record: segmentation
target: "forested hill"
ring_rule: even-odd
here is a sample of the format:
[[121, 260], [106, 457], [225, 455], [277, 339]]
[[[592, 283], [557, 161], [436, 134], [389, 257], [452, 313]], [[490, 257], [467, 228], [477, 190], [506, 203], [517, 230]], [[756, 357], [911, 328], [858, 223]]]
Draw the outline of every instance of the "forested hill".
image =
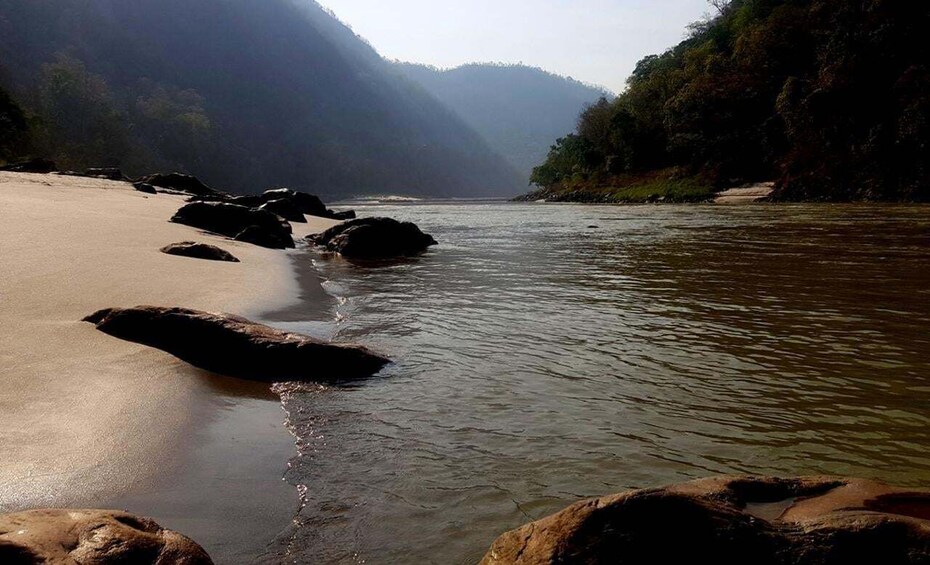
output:
[[345, 26], [311, 0], [0, 0], [0, 85], [10, 92], [31, 119], [34, 151], [48, 153], [64, 167], [119, 166], [132, 173], [172, 169], [193, 173], [224, 189], [243, 192], [281, 185], [311, 190], [333, 196], [374, 193], [446, 196], [512, 195], [526, 185], [521, 175], [453, 112], [405, 78]]
[[930, 40], [930, 2], [895, 0], [735, 0], [715, 2], [721, 12], [714, 19], [694, 25], [689, 38], [665, 53], [643, 59], [629, 79], [628, 88], [616, 101], [597, 104], [582, 115], [576, 132], [560, 139], [544, 164], [535, 170], [533, 180], [552, 194], [571, 194], [584, 199], [608, 199], [653, 192], [634, 190], [641, 182], [666, 191], [674, 199], [703, 194], [701, 187], [724, 187], [751, 181], [777, 180], [776, 198], [791, 200], [930, 200]]
[[518, 65], [471, 64], [448, 70], [414, 64], [398, 63], [399, 69], [458, 114], [464, 121], [483, 136], [495, 150], [509, 160], [528, 179], [533, 168], [544, 159], [554, 139], [575, 127], [581, 110], [609, 93], [604, 90], [536, 68]]

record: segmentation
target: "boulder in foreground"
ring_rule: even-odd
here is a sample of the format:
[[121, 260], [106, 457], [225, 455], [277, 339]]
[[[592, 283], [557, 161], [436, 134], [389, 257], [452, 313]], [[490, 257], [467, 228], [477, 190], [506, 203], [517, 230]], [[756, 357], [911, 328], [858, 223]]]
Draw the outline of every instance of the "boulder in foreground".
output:
[[504, 534], [494, 542], [481, 564], [552, 564], [559, 563], [612, 564], [693, 563], [779, 565], [836, 565], [858, 563], [907, 564], [930, 563], [930, 491], [907, 491], [872, 481], [826, 477], [787, 479], [752, 477], [718, 477], [657, 489], [641, 490], [580, 502], [559, 513]]
[[163, 247], [160, 251], [166, 254], [207, 260], [239, 263], [239, 259], [234, 256], [230, 253], [218, 247], [212, 245], [189, 241], [176, 243]]
[[223, 375], [266, 382], [296, 381], [329, 382], [371, 376], [390, 361], [360, 346], [329, 344], [307, 336], [282, 331], [238, 317], [179, 308], [140, 306], [135, 308], [102, 310], [83, 320], [96, 325], [97, 329], [115, 337], [163, 350], [195, 366]]
[[99, 510], [33, 510], [0, 516], [0, 564], [38, 564], [43, 563], [117, 565], [165, 565], [169, 564], [188, 565], [211, 565], [212, 561], [206, 552], [195, 542], [176, 532], [164, 529], [150, 519], [140, 518], [123, 512]]
[[[183, 224], [267, 247], [281, 249], [294, 247], [291, 225], [285, 220], [271, 212], [223, 202], [194, 202], [185, 205], [171, 218], [172, 222]], [[247, 230], [247, 237], [239, 237]]]
[[386, 259], [420, 254], [430, 246], [438, 244], [430, 235], [424, 233], [412, 222], [402, 222], [389, 218], [364, 218], [349, 221], [333, 227], [319, 235], [312, 235], [308, 239], [329, 251], [339, 253], [345, 257], [356, 259]]

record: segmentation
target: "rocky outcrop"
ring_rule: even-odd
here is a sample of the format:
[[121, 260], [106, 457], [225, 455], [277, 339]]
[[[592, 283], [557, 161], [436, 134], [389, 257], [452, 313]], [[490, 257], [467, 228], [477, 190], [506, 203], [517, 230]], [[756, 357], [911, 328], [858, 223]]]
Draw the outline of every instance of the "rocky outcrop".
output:
[[207, 260], [239, 263], [239, 259], [234, 256], [230, 253], [218, 247], [207, 244], [188, 241], [184, 242], [174, 243], [164, 247], [160, 251], [166, 254]]
[[384, 259], [415, 255], [421, 253], [431, 246], [438, 244], [431, 236], [422, 232], [415, 224], [408, 222], [399, 222], [390, 218], [363, 218], [342, 223], [320, 234], [308, 236], [309, 240], [329, 251], [339, 253], [345, 257], [353, 259]]
[[222, 202], [194, 202], [185, 205], [171, 218], [172, 222], [179, 223], [267, 247], [281, 249], [294, 247], [291, 225], [277, 215], [270, 212]]
[[98, 167], [96, 168], [89, 168], [84, 171], [83, 176], [102, 179], [118, 181], [129, 181], [128, 177], [125, 176], [119, 168], [109, 167]]
[[85, 318], [103, 332], [118, 338], [163, 350], [193, 365], [222, 375], [267, 382], [294, 381], [329, 382], [371, 376], [390, 361], [362, 347], [326, 343], [307, 336], [281, 331], [237, 317], [179, 308], [142, 307], [103, 310]]
[[258, 207], [259, 210], [265, 210], [273, 213], [291, 222], [304, 223], [308, 223], [302, 211], [295, 205], [293, 201], [284, 199], [277, 199], [275, 200], [270, 200]]
[[264, 191], [260, 198], [266, 203], [276, 200], [283, 200], [289, 202], [295, 208], [304, 214], [322, 217], [329, 217], [329, 212], [323, 203], [317, 196], [302, 192], [283, 188]]
[[504, 534], [494, 542], [481, 564], [553, 564], [557, 563], [616, 564], [693, 563], [780, 565], [836, 565], [856, 563], [909, 564], [930, 563], [930, 492], [898, 489], [872, 481], [823, 477], [784, 479], [752, 477], [719, 477], [656, 489], [638, 490], [577, 503], [559, 513]]
[[347, 220], [351, 220], [357, 218], [355, 210], [350, 210], [339, 212], [329, 210], [330, 215], [331, 219], [340, 220], [344, 221]]
[[37, 158], [26, 161], [0, 166], [0, 171], [28, 173], [41, 173], [45, 174], [54, 172], [58, 170], [56, 164], [50, 160], [41, 158]]
[[13, 565], [52, 563], [66, 565], [88, 564], [103, 565], [210, 565], [212, 561], [203, 548], [188, 538], [176, 532], [164, 529], [150, 519], [140, 518], [124, 512], [99, 510], [33, 510], [0, 516], [0, 563]]
[[149, 184], [142, 182], [134, 182], [133, 186], [137, 191], [148, 194], [157, 194], [157, 191], [155, 187]]
[[195, 177], [179, 173], [157, 173], [139, 179], [139, 182], [151, 185], [155, 187], [186, 194], [206, 196], [209, 195], [217, 195], [221, 193], [206, 185]]

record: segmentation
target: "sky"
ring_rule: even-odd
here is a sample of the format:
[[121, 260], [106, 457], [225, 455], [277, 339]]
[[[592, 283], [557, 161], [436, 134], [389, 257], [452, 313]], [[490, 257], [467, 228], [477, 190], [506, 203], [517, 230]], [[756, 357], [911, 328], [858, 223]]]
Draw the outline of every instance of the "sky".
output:
[[701, 18], [712, 10], [706, 0], [318, 0], [359, 35], [366, 39], [386, 58], [447, 68], [470, 62], [523, 63], [620, 92], [637, 61], [647, 55], [661, 52], [683, 39], [687, 24]]

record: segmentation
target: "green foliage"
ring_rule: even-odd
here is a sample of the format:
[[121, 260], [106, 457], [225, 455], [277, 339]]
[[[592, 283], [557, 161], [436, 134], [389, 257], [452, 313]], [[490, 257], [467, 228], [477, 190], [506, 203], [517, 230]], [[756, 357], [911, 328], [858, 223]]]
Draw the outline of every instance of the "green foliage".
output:
[[628, 80], [628, 89], [612, 102], [604, 100], [585, 109], [570, 144], [558, 143], [532, 178], [540, 187], [569, 186], [581, 179], [591, 184], [611, 184], [605, 178], [677, 166], [720, 187], [778, 177], [781, 198], [818, 199], [930, 199], [930, 44], [923, 36], [930, 25], [930, 3], [893, 0], [736, 0], [714, 2], [718, 16], [691, 26], [690, 37], [664, 54], [643, 58]]
[[0, 162], [14, 161], [23, 158], [29, 153], [31, 144], [28, 120], [24, 112], [6, 91], [0, 88]]

